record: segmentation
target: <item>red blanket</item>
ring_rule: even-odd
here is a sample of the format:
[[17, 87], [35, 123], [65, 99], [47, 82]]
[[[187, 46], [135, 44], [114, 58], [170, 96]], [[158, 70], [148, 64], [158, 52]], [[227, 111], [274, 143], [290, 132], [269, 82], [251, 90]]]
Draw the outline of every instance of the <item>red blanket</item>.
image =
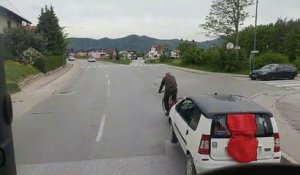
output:
[[257, 152], [258, 142], [255, 136], [256, 132], [256, 124], [255, 115], [253, 114], [229, 114], [227, 117], [227, 126], [230, 131], [232, 135], [230, 140], [229, 141], [227, 151], [228, 149], [228, 153], [236, 162], [246, 163], [257, 160]]

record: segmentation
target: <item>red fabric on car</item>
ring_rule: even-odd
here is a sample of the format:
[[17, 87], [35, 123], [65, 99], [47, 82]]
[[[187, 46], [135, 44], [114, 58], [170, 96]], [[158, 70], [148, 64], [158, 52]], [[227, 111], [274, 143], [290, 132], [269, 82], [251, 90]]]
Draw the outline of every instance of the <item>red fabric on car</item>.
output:
[[246, 163], [257, 160], [257, 152], [258, 142], [255, 136], [256, 132], [256, 124], [255, 115], [253, 114], [228, 114], [227, 117], [227, 126], [232, 135], [228, 143], [227, 151], [230, 157], [234, 160], [241, 163]]

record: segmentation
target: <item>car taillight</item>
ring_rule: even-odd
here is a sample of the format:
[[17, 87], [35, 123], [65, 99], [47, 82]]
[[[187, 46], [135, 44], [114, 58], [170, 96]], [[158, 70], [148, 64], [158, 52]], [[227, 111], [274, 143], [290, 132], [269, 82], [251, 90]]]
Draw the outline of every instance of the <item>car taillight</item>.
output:
[[198, 151], [199, 154], [209, 154], [210, 140], [210, 135], [202, 135]]
[[274, 152], [280, 152], [280, 142], [279, 133], [274, 133]]

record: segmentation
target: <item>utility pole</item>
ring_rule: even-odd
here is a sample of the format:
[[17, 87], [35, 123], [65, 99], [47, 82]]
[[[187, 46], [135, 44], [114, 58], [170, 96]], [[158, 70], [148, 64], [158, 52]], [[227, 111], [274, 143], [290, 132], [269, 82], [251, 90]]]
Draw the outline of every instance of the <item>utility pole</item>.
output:
[[[257, 21], [258, 7], [258, 0], [256, 0], [256, 5], [255, 20], [254, 35], [254, 46], [253, 51], [256, 51], [257, 47], [256, 49], [257, 45], [256, 46], [257, 39]], [[255, 56], [256, 53], [253, 53], [253, 66], [251, 66], [252, 68], [251, 72], [253, 69], [255, 69], [255, 58], [256, 54]]]

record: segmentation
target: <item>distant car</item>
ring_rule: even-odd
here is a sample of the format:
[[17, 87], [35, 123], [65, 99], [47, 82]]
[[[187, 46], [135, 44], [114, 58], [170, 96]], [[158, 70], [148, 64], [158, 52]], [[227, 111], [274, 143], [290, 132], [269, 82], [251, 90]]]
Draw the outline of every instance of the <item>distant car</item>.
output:
[[88, 60], [88, 62], [96, 62], [96, 59], [92, 57], [89, 57]]
[[276, 122], [271, 112], [247, 98], [242, 96], [232, 95], [214, 94], [216, 95], [203, 95], [195, 97], [188, 97], [183, 99], [173, 106], [170, 112], [169, 123], [169, 136], [171, 143], [175, 143], [179, 142], [186, 156], [186, 168], [187, 174], [195, 174], [218, 168], [246, 163], [279, 163], [281, 159], [281, 154], [279, 140], [279, 134]]
[[286, 79], [284, 78], [290, 79], [294, 79], [297, 75], [297, 70], [295, 66], [290, 64], [268, 64], [260, 69], [252, 71], [249, 76], [252, 80], [260, 79], [265, 80]]
[[67, 60], [71, 61], [75, 61], [76, 59], [72, 56], [71, 56], [67, 58], [69, 59]]

